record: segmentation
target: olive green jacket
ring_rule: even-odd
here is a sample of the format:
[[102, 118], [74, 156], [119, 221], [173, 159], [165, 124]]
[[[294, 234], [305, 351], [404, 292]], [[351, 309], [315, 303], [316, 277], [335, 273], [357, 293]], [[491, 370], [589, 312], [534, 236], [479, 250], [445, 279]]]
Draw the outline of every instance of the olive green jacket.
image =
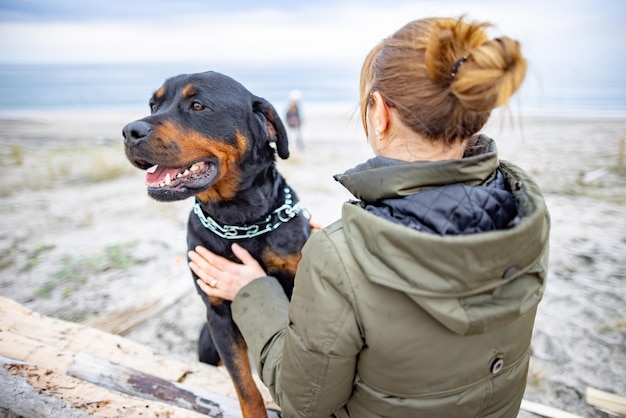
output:
[[549, 214], [537, 185], [524, 171], [509, 163], [499, 161], [491, 140], [481, 154], [453, 161], [408, 163], [374, 167], [365, 165], [335, 177], [358, 198], [370, 202], [384, 197], [405, 195], [451, 183], [482, 184], [499, 167], [517, 200], [521, 221], [509, 229], [459, 236], [444, 236], [416, 231], [369, 213], [356, 203], [344, 203], [341, 220], [312, 235], [304, 249], [290, 306], [275, 278], [259, 278], [243, 288], [232, 303], [233, 315], [248, 344], [261, 378], [287, 417], [448, 417], [516, 417], [525, 387], [535, 313], [545, 287], [548, 258]]

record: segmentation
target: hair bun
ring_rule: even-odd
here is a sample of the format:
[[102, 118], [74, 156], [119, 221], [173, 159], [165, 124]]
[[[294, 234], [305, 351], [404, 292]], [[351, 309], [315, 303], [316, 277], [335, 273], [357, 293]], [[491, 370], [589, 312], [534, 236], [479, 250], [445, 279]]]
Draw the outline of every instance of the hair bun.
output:
[[520, 87], [526, 74], [527, 64], [522, 54], [519, 42], [507, 37], [502, 37], [486, 41], [470, 51], [468, 61], [459, 71], [451, 85], [452, 92], [466, 109], [477, 111], [490, 111], [499, 106], [507, 104], [509, 99]]

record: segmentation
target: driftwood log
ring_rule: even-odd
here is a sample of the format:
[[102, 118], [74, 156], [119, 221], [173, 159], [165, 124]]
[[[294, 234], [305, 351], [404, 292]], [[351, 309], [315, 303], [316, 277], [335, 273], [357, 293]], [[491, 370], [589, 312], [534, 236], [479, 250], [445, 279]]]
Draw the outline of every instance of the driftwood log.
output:
[[589, 387], [586, 391], [586, 402], [590, 405], [598, 409], [606, 412], [612, 415], [626, 416], [626, 398], [621, 396]]
[[82, 353], [75, 355], [74, 361], [68, 370], [69, 375], [94, 384], [104, 388], [145, 399], [158, 401], [181, 407], [214, 417], [236, 417], [241, 415], [238, 401], [235, 399], [204, 391], [175, 382], [170, 381], [123, 366], [116, 365], [105, 360]]
[[[0, 364], [0, 407], [26, 417], [57, 417], [90, 416], [109, 417], [141, 416], [146, 417], [188, 417], [208, 416], [241, 416], [231, 380], [225, 369], [193, 361], [187, 362], [164, 356], [139, 343], [87, 326], [47, 317], [29, 310], [9, 299], [0, 296], [0, 355], [4, 357]], [[131, 381], [151, 382], [150, 386], [143, 385], [144, 392], [154, 391], [148, 395], [116, 388], [102, 386], [105, 374], [123, 376], [126, 372]], [[257, 380], [269, 410], [278, 410], [265, 387]], [[202, 413], [189, 409], [189, 392], [199, 396], [198, 407], [203, 406]], [[166, 393], [169, 399], [154, 400], [161, 393]], [[47, 413], [37, 412], [45, 406]], [[86, 377], [90, 375], [94, 377], [90, 383]], [[236, 411], [231, 412], [232, 405], [237, 405]], [[96, 377], [99, 370], [104, 376]]]
[[25, 364], [2, 356], [0, 360], [0, 406], [21, 417], [82, 418], [95, 416], [100, 418], [137, 417], [166, 417], [197, 418], [208, 416], [197, 412], [158, 402], [151, 402], [135, 397], [112, 391], [76, 378], [34, 365]]

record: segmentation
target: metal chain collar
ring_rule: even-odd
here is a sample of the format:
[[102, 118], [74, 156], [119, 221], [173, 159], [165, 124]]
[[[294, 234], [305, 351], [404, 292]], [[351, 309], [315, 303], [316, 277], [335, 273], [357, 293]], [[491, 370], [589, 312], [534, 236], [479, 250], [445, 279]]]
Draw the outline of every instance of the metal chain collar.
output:
[[230, 225], [222, 225], [215, 221], [212, 217], [205, 215], [201, 208], [200, 202], [196, 201], [193, 208], [193, 212], [197, 215], [204, 227], [208, 229], [220, 237], [231, 240], [246, 239], [256, 237], [271, 232], [290, 220], [303, 211], [298, 202], [293, 202], [290, 188], [284, 187], [285, 199], [284, 203], [267, 216], [264, 220], [253, 224], [244, 226]]

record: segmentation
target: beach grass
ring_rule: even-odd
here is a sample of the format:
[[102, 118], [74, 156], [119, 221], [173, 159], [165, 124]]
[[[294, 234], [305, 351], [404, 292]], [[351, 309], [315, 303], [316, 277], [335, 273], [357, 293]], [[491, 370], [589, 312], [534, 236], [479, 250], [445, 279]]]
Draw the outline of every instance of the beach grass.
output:
[[89, 144], [71, 144], [50, 148], [39, 148], [25, 147], [18, 144], [13, 144], [0, 153], [0, 169], [5, 174], [0, 174], [0, 178], [10, 175], [10, 181], [3, 181], [0, 187], [0, 197], [5, 197], [24, 190], [42, 190], [65, 183], [78, 184], [89, 184], [105, 182], [136, 173], [136, 169], [131, 166], [123, 153], [121, 146], [117, 147], [109, 145]]
[[68, 297], [77, 288], [87, 283], [91, 277], [95, 277], [99, 273], [107, 271], [126, 271], [139, 261], [134, 259], [129, 250], [139, 244], [135, 241], [108, 245], [97, 253], [88, 255], [64, 255], [61, 259], [56, 270], [52, 272], [49, 279], [35, 291], [35, 296], [42, 297], [50, 297], [52, 292], [60, 288], [64, 297]]

